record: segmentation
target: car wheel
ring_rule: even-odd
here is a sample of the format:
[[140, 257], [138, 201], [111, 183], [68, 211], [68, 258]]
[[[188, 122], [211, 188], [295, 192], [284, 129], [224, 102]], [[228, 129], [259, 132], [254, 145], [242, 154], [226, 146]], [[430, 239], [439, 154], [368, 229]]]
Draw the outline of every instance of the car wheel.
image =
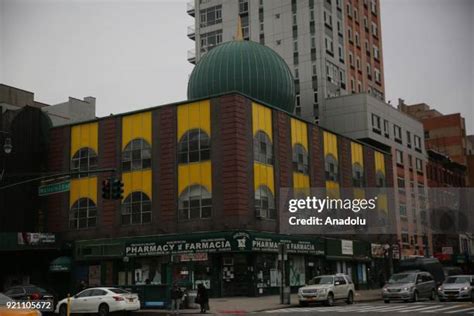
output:
[[67, 316], [67, 306], [66, 304], [62, 304], [59, 309], [59, 316]]
[[471, 302], [474, 303], [474, 292], [472, 289], [471, 292]]
[[390, 300], [386, 299], [385, 298], [384, 303], [389, 304], [390, 302]]
[[327, 297], [326, 304], [328, 306], [333, 306], [334, 304], [334, 297], [332, 293], [329, 293]]
[[349, 291], [348, 297], [346, 301], [347, 304], [353, 304], [354, 300], [354, 296], [352, 291]]
[[436, 299], [436, 293], [434, 289], [432, 289], [430, 297], [430, 301], [431, 299], [432, 301]]
[[308, 302], [304, 301], [300, 301], [299, 304], [299, 305], [303, 307], [307, 307], [308, 306]]
[[99, 308], [98, 312], [99, 316], [108, 316], [109, 312], [109, 306], [106, 304], [101, 304], [99, 307]]
[[418, 302], [419, 300], [419, 295], [417, 291], [415, 290], [413, 294], [413, 298], [412, 301], [414, 302]]

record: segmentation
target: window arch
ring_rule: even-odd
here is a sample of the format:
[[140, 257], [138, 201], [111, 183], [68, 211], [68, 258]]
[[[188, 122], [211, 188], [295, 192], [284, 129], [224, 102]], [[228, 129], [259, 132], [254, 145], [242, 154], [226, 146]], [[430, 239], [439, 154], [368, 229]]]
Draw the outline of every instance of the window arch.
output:
[[142, 192], [137, 191], [129, 194], [123, 202], [122, 205], [122, 214], [121, 216], [122, 224], [142, 224], [151, 222], [151, 203], [150, 199], [146, 194]]
[[325, 157], [325, 177], [327, 181], [336, 181], [336, 183], [339, 179], [338, 164], [338, 162], [335, 157], [331, 154], [327, 154]]
[[293, 147], [293, 171], [298, 172], [305, 174], [309, 174], [308, 161], [308, 154], [305, 148], [300, 144], [295, 144]]
[[75, 229], [91, 228], [96, 226], [97, 216], [97, 208], [95, 203], [91, 199], [87, 198], [80, 198], [72, 205], [69, 216], [69, 227]]
[[354, 163], [352, 166], [352, 175], [353, 185], [354, 187], [358, 187], [360, 188], [364, 186], [365, 182], [363, 167], [358, 163]]
[[267, 164], [273, 164], [273, 146], [271, 141], [268, 135], [263, 131], [259, 130], [254, 137], [254, 160], [260, 162]]
[[146, 169], [151, 167], [151, 147], [149, 143], [145, 140], [141, 138], [136, 138], [128, 143], [123, 151], [122, 158], [122, 171], [129, 171]]
[[376, 174], [376, 186], [379, 187], [385, 187], [386, 185], [386, 181], [385, 176], [382, 171], [377, 171]]
[[181, 138], [179, 142], [178, 149], [178, 157], [179, 163], [188, 163], [202, 161], [210, 159], [210, 138], [208, 134], [204, 131], [200, 129], [193, 129], [186, 132]]
[[206, 188], [200, 185], [195, 185], [191, 186], [188, 186], [180, 195], [178, 203], [179, 213], [179, 217], [181, 220], [185, 220], [203, 218], [207, 218], [211, 217], [212, 199], [212, 195], [208, 192]]
[[98, 157], [96, 152], [91, 148], [87, 147], [83, 147], [76, 151], [71, 160], [71, 171], [79, 172], [85, 171], [89, 171], [98, 167]]
[[274, 196], [267, 186], [263, 185], [259, 186], [255, 192], [255, 204], [256, 216], [259, 218], [276, 219], [276, 212]]

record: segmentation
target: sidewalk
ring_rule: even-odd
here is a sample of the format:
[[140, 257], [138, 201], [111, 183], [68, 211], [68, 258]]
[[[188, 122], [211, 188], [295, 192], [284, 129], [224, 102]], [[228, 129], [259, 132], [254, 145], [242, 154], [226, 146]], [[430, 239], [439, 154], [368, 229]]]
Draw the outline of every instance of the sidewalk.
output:
[[[250, 297], [235, 297], [210, 299], [210, 303], [211, 311], [206, 314], [208, 315], [243, 315], [248, 313], [290, 307], [287, 305], [283, 305], [279, 303], [279, 296], [273, 295], [274, 296]], [[355, 298], [355, 302], [366, 302], [380, 300], [381, 298], [381, 290], [375, 290], [357, 291]], [[166, 315], [170, 314], [169, 310], [156, 310], [146, 309], [134, 313], [134, 315], [141, 316]], [[180, 311], [180, 314], [199, 314], [199, 309], [186, 309]], [[291, 306], [297, 306], [298, 302], [297, 295], [292, 293], [291, 298]]]

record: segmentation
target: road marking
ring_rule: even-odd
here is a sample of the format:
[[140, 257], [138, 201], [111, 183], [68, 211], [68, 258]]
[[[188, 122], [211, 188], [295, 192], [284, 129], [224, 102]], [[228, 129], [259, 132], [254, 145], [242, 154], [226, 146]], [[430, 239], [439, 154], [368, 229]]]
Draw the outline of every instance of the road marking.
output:
[[435, 308], [443, 306], [444, 305], [433, 305], [426, 307], [427, 306], [421, 307], [420, 307], [412, 309], [399, 311], [400, 312], [407, 312], [405, 311], [416, 312], [426, 310], [435, 309]]
[[452, 306], [445, 307], [441, 308], [435, 310], [437, 311], [423, 311], [420, 313], [430, 313], [444, 311], [450, 309], [457, 308], [460, 306], [458, 305], [454, 305]]
[[474, 310], [474, 307], [470, 307], [472, 308], [467, 308], [459, 310], [451, 311], [447, 312], [443, 312], [446, 314], [450, 314], [462, 312], [473, 310]]

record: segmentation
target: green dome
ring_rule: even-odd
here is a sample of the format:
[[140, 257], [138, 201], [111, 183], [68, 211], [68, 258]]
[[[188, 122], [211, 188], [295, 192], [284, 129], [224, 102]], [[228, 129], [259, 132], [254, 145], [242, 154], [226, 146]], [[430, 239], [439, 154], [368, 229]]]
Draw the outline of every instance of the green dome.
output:
[[191, 74], [188, 84], [188, 99], [206, 98], [213, 95], [236, 91], [241, 92], [253, 98], [292, 113], [295, 105], [295, 91], [294, 80], [289, 68], [284, 60], [275, 52], [271, 49], [258, 43], [249, 41], [230, 41], [217, 46], [204, 55]]

